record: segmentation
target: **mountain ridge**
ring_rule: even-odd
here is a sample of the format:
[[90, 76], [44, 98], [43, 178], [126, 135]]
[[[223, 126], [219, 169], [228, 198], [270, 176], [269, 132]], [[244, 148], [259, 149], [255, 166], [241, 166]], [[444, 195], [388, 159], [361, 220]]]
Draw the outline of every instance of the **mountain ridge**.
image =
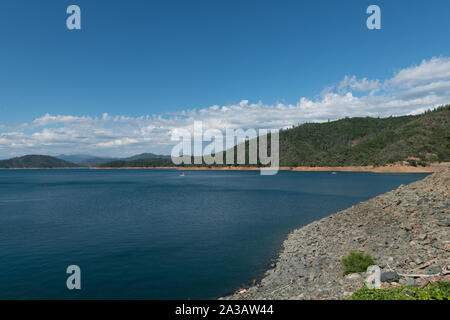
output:
[[[331, 122], [319, 123], [305, 123], [289, 129], [280, 130], [280, 166], [290, 167], [307, 166], [380, 166], [398, 163], [406, 163], [413, 166], [425, 166], [432, 162], [450, 162], [450, 105], [445, 105], [418, 115], [412, 115], [382, 118], [364, 117], [345, 118]], [[101, 167], [140, 167], [173, 166], [171, 162], [166, 159], [142, 159], [138, 161], [118, 161], [101, 164]], [[261, 164], [248, 164], [248, 154], [249, 142], [245, 141], [246, 155], [246, 164], [240, 166], [261, 166]], [[226, 158], [227, 151], [217, 153], [217, 156]], [[235, 164], [237, 155], [237, 145], [234, 148]], [[208, 166], [204, 163], [197, 165], [181, 165], [184, 166]], [[220, 168], [228, 165], [213, 165]], [[270, 142], [268, 147], [270, 151]]]
[[86, 154], [78, 154], [68, 155], [62, 154], [55, 157], [66, 161], [81, 165], [82, 166], [93, 167], [101, 165], [104, 163], [116, 161], [131, 161], [143, 159], [154, 158], [158, 158], [165, 159], [170, 158], [170, 156], [151, 153], [142, 153], [127, 157], [122, 158], [118, 157], [108, 157], [94, 156]]
[[[404, 163], [414, 166], [425, 166], [431, 163], [450, 161], [450, 104], [417, 115], [413, 115], [383, 118], [363, 117], [345, 118], [334, 121], [322, 123], [306, 123], [287, 129], [280, 130], [280, 166], [289, 167], [367, 166], [381, 166], [399, 163]], [[144, 153], [126, 158], [93, 158], [88, 162], [77, 164], [50, 156], [30, 155], [0, 161], [0, 168], [24, 168], [36, 167], [49, 168], [86, 166], [119, 168], [124, 167], [170, 167], [174, 166], [170, 157], [151, 153]], [[248, 164], [248, 154], [249, 140], [245, 144], [247, 164], [239, 166], [261, 166], [261, 164]], [[227, 151], [216, 154], [225, 158]], [[181, 165], [179, 166], [208, 166], [204, 163], [199, 165]], [[235, 160], [237, 156], [237, 145], [234, 148]], [[228, 166], [224, 164], [212, 166], [221, 167]]]
[[26, 155], [21, 157], [17, 157], [5, 160], [0, 160], [0, 168], [6, 169], [23, 168], [41, 168], [45, 169], [50, 168], [76, 168], [80, 166], [71, 162], [66, 161], [58, 158], [45, 155]]

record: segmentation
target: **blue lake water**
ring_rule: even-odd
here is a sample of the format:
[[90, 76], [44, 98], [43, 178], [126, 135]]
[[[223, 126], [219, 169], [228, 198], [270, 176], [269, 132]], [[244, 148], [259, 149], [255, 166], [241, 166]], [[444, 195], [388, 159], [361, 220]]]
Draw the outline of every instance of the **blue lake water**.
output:
[[[380, 174], [339, 172], [334, 175], [329, 172], [282, 172], [274, 176], [260, 176], [258, 171], [187, 171], [183, 178], [177, 170], [0, 170], [0, 299], [208, 299], [226, 295], [260, 277], [277, 255], [287, 234], [294, 229], [404, 184], [423, 178], [426, 174]], [[66, 267], [73, 264], [80, 266], [82, 289], [69, 291], [66, 287]]]

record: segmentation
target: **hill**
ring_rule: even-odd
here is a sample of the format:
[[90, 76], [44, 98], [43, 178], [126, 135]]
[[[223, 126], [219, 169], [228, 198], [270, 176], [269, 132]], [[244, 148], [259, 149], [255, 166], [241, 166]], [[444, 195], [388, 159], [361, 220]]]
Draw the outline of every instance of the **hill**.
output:
[[81, 161], [77, 163], [83, 166], [92, 167], [98, 166], [104, 163], [118, 160], [118, 158], [105, 158], [97, 157], [93, 157]]
[[103, 164], [115, 161], [131, 161], [143, 159], [158, 158], [167, 159], [171, 157], [167, 155], [161, 155], [150, 153], [143, 153], [124, 158], [112, 157], [97, 157], [89, 155], [80, 154], [70, 155], [64, 155], [64, 154], [57, 156], [57, 158], [83, 166], [92, 167], [100, 166]]
[[126, 158], [121, 159], [119, 160], [130, 161], [142, 159], [149, 159], [153, 158], [168, 159], [172, 157], [168, 155], [161, 155], [150, 153], [144, 153], [136, 155]]
[[0, 160], [0, 168], [68, 168], [79, 167], [79, 165], [64, 160], [49, 156], [41, 155], [25, 155], [27, 156], [18, 157], [6, 160]]
[[71, 162], [76, 164], [80, 164], [81, 162], [91, 158], [95, 158], [96, 157], [86, 154], [73, 154], [69, 155], [63, 154], [59, 154], [61, 155], [56, 155], [55, 158], [61, 159], [65, 161]]
[[[92, 167], [115, 167], [128, 166], [127, 164], [128, 162], [130, 167], [140, 167], [143, 159], [145, 163], [144, 167], [165, 166], [172, 165], [170, 160], [170, 156], [164, 155], [159, 155], [151, 153], [143, 153], [125, 158], [93, 158], [84, 160], [79, 163], [82, 165]], [[162, 161], [162, 159], [169, 159], [169, 161]], [[155, 161], [151, 159], [156, 159]]]
[[[420, 165], [424, 166], [432, 162], [450, 162], [450, 104], [419, 115], [380, 118], [364, 117], [346, 118], [335, 121], [323, 123], [306, 123], [290, 129], [280, 130], [280, 165], [292, 167], [297, 166], [362, 166], [373, 165], [378, 166], [405, 161], [414, 166]], [[169, 158], [152, 158], [133, 161], [122, 160], [103, 164], [104, 167], [140, 167], [173, 166]], [[235, 147], [235, 160], [237, 156], [237, 147]], [[249, 142], [245, 142], [247, 152]], [[226, 157], [226, 152], [218, 154]], [[246, 157], [248, 164], [248, 155]]]
[[383, 118], [347, 118], [327, 123], [307, 123], [292, 129], [280, 131], [280, 164], [288, 166], [318, 166], [383, 165], [403, 161], [408, 161], [412, 164], [423, 164], [431, 162], [439, 162], [450, 161], [450, 104], [420, 115]]
[[171, 158], [149, 158], [145, 159], [139, 159], [130, 161], [122, 160], [118, 160], [101, 164], [99, 167], [108, 168], [121, 168], [128, 167], [132, 168], [145, 167], [166, 167], [175, 166], [172, 162]]
[[[315, 167], [320, 166], [381, 166], [389, 164], [406, 162], [414, 166], [420, 165], [424, 166], [433, 162], [450, 162], [450, 104], [419, 115], [379, 118], [365, 117], [345, 118], [340, 120], [322, 123], [307, 123], [291, 128], [280, 131], [279, 151], [280, 157], [280, 166], [292, 167], [301, 166]], [[248, 140], [245, 144], [247, 164], [248, 162]], [[234, 147], [235, 160], [237, 156], [237, 147]], [[270, 151], [270, 138], [268, 138], [269, 146]]]

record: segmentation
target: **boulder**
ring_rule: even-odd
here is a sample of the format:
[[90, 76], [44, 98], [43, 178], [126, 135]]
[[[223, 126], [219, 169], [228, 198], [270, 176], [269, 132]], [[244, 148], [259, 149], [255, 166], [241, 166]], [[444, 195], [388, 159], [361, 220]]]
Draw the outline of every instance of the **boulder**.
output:
[[381, 273], [381, 275], [380, 280], [383, 282], [398, 282], [400, 278], [398, 274], [394, 271], [387, 271], [389, 272], [385, 272]]
[[380, 281], [381, 275], [381, 271], [380, 267], [376, 265], [373, 265], [368, 267], [367, 272], [368, 276], [365, 281], [366, 285], [370, 289], [380, 288], [381, 284], [381, 279]]

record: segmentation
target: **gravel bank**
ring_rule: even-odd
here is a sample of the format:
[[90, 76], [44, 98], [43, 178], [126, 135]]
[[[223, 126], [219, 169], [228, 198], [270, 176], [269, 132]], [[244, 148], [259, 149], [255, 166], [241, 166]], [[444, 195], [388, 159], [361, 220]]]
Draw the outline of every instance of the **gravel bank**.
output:
[[[284, 242], [284, 247], [273, 269], [267, 271], [261, 282], [223, 299], [345, 299], [353, 292], [364, 285], [365, 273], [342, 276], [343, 268], [340, 261], [351, 250], [361, 250], [371, 254], [377, 264], [384, 271], [394, 270], [399, 273], [437, 274], [450, 263], [450, 167], [423, 179], [374, 198], [293, 231]], [[429, 278], [413, 278], [401, 277], [398, 284], [410, 284], [421, 285]]]

